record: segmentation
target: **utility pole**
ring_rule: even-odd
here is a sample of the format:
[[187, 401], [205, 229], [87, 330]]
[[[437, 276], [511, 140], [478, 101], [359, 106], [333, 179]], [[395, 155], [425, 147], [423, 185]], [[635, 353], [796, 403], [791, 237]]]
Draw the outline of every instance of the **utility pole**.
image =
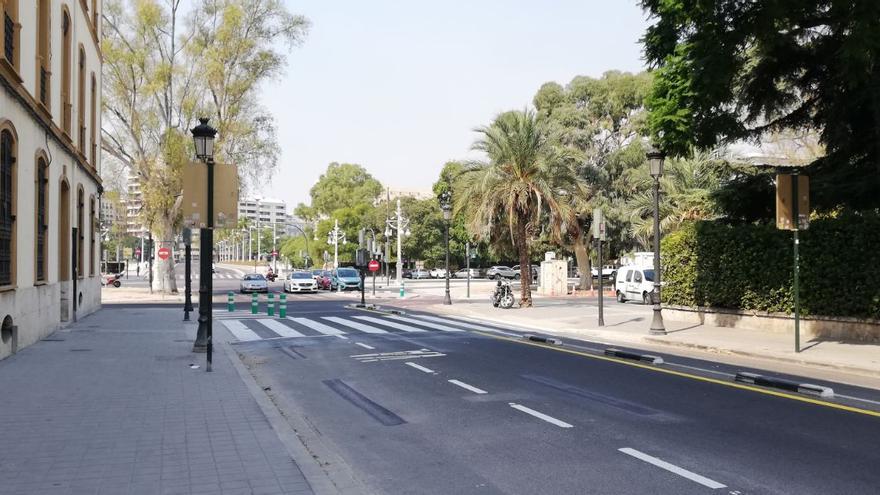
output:
[[396, 267], [396, 276], [398, 285], [403, 284], [402, 277], [402, 234], [403, 236], [402, 227], [402, 214], [400, 198], [398, 197], [396, 207], [397, 229], [397, 255], [398, 261]]
[[277, 234], [276, 229], [277, 223], [274, 221], [272, 225], [273, 229], [273, 272], [277, 274], [277, 239], [276, 241]]

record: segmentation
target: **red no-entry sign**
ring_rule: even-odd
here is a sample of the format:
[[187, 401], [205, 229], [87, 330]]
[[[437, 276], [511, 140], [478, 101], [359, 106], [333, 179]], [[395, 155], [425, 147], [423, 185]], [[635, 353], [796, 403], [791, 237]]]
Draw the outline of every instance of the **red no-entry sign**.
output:
[[369, 271], [374, 272], [378, 271], [380, 267], [380, 263], [376, 260], [372, 260], [368, 263], [368, 267]]
[[169, 248], [165, 247], [163, 247], [158, 250], [158, 257], [162, 260], [167, 260], [170, 256], [171, 252]]

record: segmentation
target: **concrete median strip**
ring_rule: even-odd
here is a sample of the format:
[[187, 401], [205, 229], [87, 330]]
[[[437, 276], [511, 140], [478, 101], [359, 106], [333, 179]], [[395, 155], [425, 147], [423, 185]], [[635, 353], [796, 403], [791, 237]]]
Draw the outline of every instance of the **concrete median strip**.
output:
[[663, 359], [658, 356], [628, 352], [613, 348], [609, 348], [604, 351], [605, 356], [627, 359], [650, 363], [655, 365], [664, 363]]
[[738, 372], [735, 377], [736, 382], [769, 387], [825, 398], [834, 398], [834, 392], [832, 388], [808, 383], [801, 383], [791, 380], [775, 377], [766, 376], [748, 372]]
[[527, 334], [522, 336], [524, 339], [532, 341], [537, 342], [554, 345], [563, 345], [563, 342], [559, 339], [547, 337], [530, 335], [531, 334]]

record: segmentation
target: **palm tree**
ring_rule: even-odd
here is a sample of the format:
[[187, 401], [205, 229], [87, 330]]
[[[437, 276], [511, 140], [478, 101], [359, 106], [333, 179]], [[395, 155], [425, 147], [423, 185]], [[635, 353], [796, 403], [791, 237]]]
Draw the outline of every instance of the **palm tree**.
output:
[[[489, 163], [472, 163], [460, 177], [457, 187], [456, 211], [466, 210], [470, 229], [480, 237], [491, 241], [492, 234], [507, 231], [519, 258], [521, 287], [520, 307], [532, 307], [531, 293], [528, 281], [531, 280], [529, 250], [532, 236], [541, 231], [542, 212], [551, 236], [558, 242], [576, 220], [570, 198], [582, 184], [570, 164], [569, 151], [559, 146], [547, 123], [530, 110], [507, 112], [499, 115], [491, 125], [475, 129], [481, 135], [473, 145], [474, 150], [485, 152]], [[494, 243], [499, 244], [502, 240], [496, 237]]]

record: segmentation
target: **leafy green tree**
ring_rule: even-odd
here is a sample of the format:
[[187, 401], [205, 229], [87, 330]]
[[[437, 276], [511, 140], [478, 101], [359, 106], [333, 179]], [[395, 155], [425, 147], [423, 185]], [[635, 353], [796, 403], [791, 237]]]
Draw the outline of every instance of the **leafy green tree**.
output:
[[880, 110], [878, 61], [880, 57], [880, 3], [875, 0], [772, 0], [745, 2], [738, 0], [641, 0], [641, 5], [655, 21], [643, 38], [647, 60], [655, 67], [655, 85], [649, 100], [651, 133], [667, 153], [689, 155], [693, 148], [711, 149], [719, 144], [746, 139], [762, 139], [768, 132], [808, 129], [818, 129], [828, 154], [814, 161], [809, 172], [813, 177], [812, 193], [821, 209], [844, 205], [856, 208], [878, 208], [880, 197], [875, 193], [880, 187]]
[[[549, 214], [548, 230], [557, 241], [576, 219], [566, 196], [570, 194], [568, 189], [559, 190], [562, 185], [570, 186], [581, 183], [570, 165], [567, 150], [556, 145], [557, 140], [546, 120], [538, 117], [532, 110], [506, 112], [498, 116], [491, 125], [478, 128], [479, 138], [472, 147], [487, 154], [488, 163], [472, 165], [462, 176], [461, 189], [456, 200], [456, 209], [467, 211], [472, 232], [476, 232], [481, 238], [493, 241], [491, 234], [496, 226], [503, 226], [516, 249], [521, 267], [521, 280], [528, 281], [531, 277], [528, 267], [530, 263], [529, 250], [532, 236], [541, 230], [542, 211]], [[529, 283], [522, 283], [520, 307], [530, 307], [532, 303]]]
[[374, 204], [382, 192], [383, 188], [381, 183], [370, 175], [362, 165], [332, 162], [310, 190], [311, 206], [298, 205], [294, 213], [301, 218], [311, 220], [330, 215], [335, 211], [342, 208], [349, 208], [364, 204]]

